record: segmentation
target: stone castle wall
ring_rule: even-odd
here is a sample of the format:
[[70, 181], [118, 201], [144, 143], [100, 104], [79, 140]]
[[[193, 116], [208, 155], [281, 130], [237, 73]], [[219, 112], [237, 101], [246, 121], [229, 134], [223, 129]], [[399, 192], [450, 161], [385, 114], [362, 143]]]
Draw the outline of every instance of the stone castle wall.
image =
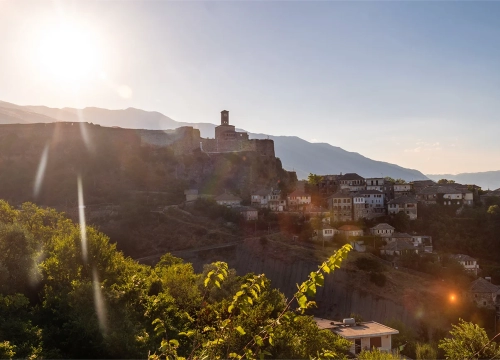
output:
[[264, 156], [275, 157], [274, 146], [274, 142], [271, 140], [260, 140], [256, 139], [246, 140], [226, 140], [206, 139], [201, 138], [201, 142], [202, 146], [202, 150], [207, 153], [216, 153], [239, 152], [257, 152], [261, 155]]

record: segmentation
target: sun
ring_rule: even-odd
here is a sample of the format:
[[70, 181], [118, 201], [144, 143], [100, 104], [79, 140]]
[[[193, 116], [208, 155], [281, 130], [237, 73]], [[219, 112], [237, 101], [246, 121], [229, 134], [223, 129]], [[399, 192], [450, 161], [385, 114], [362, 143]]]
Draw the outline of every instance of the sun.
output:
[[37, 62], [42, 76], [56, 82], [70, 84], [76, 86], [80, 85], [89, 78], [97, 74], [98, 72], [99, 53], [96, 39], [93, 33], [87, 28], [75, 23], [64, 22], [57, 25], [47, 31], [41, 38], [39, 42], [38, 57]]

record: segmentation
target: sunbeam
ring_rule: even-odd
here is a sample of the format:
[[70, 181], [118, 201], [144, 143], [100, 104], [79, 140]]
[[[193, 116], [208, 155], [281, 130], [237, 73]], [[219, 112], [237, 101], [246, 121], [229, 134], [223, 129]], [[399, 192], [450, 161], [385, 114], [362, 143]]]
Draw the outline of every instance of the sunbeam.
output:
[[104, 300], [100, 284], [97, 271], [94, 267], [93, 272], [93, 280], [94, 302], [95, 308], [99, 323], [99, 326], [103, 335], [106, 335], [107, 331], [106, 311], [105, 306]]
[[42, 185], [45, 173], [47, 163], [48, 159], [48, 152], [49, 148], [48, 144], [47, 144], [44, 149], [41, 157], [37, 172], [35, 179], [33, 192], [35, 198], [38, 196]]
[[87, 261], [87, 242], [86, 229], [85, 212], [85, 208], [83, 194], [83, 189], [81, 177], [79, 174], [77, 181], [78, 193], [78, 198], [79, 220], [81, 236], [82, 252], [82, 257], [85, 263]]

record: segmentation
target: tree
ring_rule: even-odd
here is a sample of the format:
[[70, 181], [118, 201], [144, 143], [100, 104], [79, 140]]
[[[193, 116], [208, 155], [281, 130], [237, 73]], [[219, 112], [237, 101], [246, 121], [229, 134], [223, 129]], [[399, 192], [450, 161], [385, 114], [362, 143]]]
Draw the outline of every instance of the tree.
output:
[[455, 182], [454, 180], [442, 179], [441, 179], [436, 183], [441, 184], [454, 184]]
[[317, 186], [322, 180], [323, 178], [322, 176], [310, 173], [308, 176], [308, 183], [313, 186]]
[[440, 341], [438, 347], [444, 350], [446, 359], [491, 359], [500, 357], [500, 348], [498, 347], [496, 342], [489, 340], [485, 330], [476, 324], [460, 319], [458, 325], [452, 325], [452, 330], [449, 331], [451, 338], [446, 338]]
[[418, 343], [417, 342], [415, 351], [416, 353], [416, 359], [419, 360], [436, 359], [438, 358], [437, 354], [437, 350], [430, 344], [426, 343]]

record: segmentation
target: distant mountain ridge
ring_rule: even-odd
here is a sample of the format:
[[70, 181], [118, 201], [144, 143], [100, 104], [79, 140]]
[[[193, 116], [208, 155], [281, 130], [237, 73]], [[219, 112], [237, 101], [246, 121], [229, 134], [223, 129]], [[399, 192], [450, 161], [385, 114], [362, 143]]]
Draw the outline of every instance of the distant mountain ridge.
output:
[[492, 171], [472, 173], [462, 173], [454, 175], [452, 174], [430, 174], [426, 176], [435, 181], [442, 179], [454, 180], [459, 183], [466, 184], [475, 184], [482, 187], [484, 190], [489, 189], [493, 190], [499, 188], [500, 188], [500, 170], [496, 171]]
[[[295, 170], [299, 179], [306, 179], [309, 173], [314, 173], [323, 175], [355, 172], [364, 177], [383, 177], [387, 176], [404, 179], [408, 181], [428, 179], [425, 175], [419, 171], [380, 161], [373, 160], [354, 152], [350, 152], [326, 143], [312, 143], [295, 136], [277, 136], [250, 133], [251, 138], [263, 139], [268, 138], [274, 140], [276, 156], [280, 158], [285, 170]], [[115, 126], [126, 128], [160, 130], [172, 129], [184, 126], [191, 126], [199, 129], [202, 137], [214, 138], [216, 125], [209, 123], [196, 123], [178, 122], [160, 113], [131, 108], [120, 110], [112, 110], [90, 107], [84, 109], [64, 108], [60, 109], [41, 106], [21, 106], [0, 101], [0, 123], [32, 123], [39, 122], [46, 123], [59, 121], [76, 122], [83, 121], [110, 127]]]

